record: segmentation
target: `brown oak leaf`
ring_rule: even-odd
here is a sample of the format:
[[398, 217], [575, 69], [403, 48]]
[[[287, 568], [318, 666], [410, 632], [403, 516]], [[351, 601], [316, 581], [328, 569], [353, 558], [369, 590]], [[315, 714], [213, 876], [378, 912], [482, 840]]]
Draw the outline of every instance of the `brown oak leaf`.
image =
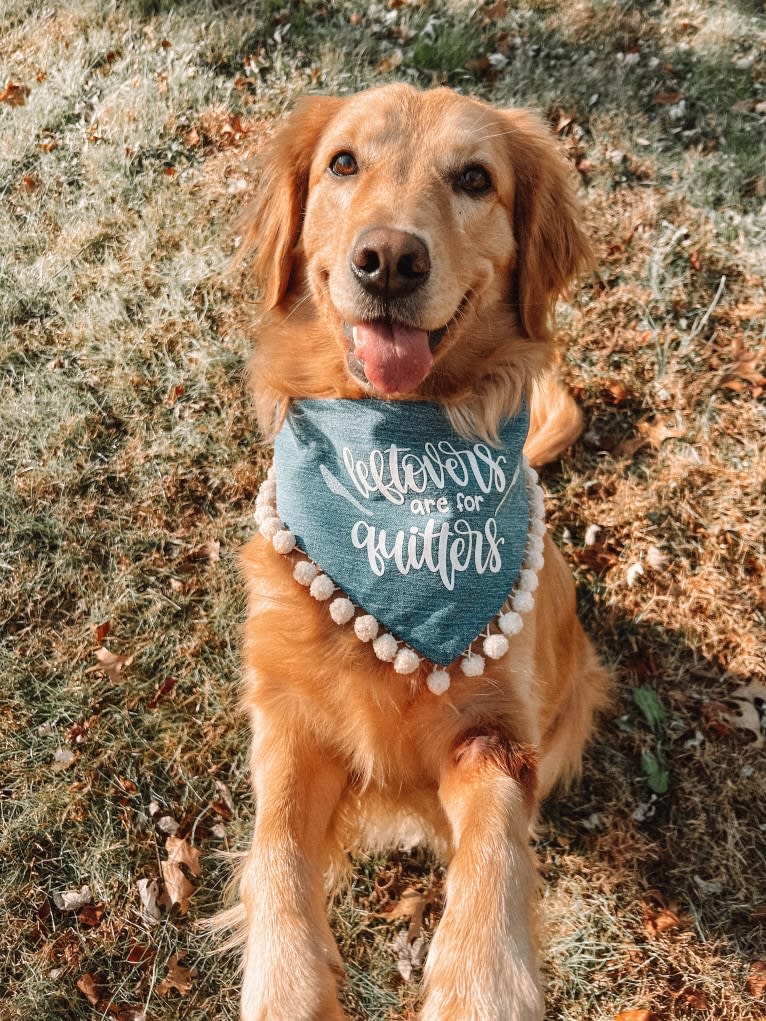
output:
[[196, 973], [195, 969], [182, 966], [180, 962], [183, 958], [175, 955], [168, 960], [166, 977], [157, 985], [157, 994], [165, 998], [171, 990], [175, 990], [180, 996], [186, 996], [191, 990]]

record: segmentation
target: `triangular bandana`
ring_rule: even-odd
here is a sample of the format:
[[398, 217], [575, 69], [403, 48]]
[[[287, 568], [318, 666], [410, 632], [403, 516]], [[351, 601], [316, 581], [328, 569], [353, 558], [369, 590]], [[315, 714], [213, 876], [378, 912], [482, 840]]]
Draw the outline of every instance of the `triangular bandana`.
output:
[[525, 555], [529, 514], [522, 450], [529, 427], [526, 407], [502, 426], [499, 447], [464, 438], [454, 431], [442, 406], [434, 402], [362, 400], [305, 400], [293, 402], [275, 443], [278, 515], [295, 536], [299, 548], [360, 607], [395, 636], [435, 664], [450, 664], [465, 650], [502, 608], [517, 580]]

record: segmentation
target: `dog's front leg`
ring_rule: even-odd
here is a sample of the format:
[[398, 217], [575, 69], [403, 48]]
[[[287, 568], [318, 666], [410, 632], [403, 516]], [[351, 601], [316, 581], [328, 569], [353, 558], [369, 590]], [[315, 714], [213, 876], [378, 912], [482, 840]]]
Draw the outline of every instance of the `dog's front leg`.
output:
[[323, 878], [329, 824], [346, 783], [345, 769], [324, 755], [298, 726], [272, 727], [258, 719], [252, 754], [252, 769], [256, 798], [256, 822], [253, 840], [239, 887], [246, 914], [247, 936], [244, 963], [241, 1015], [243, 1021], [340, 1021], [345, 1017], [336, 998], [337, 979], [342, 973], [341, 960], [327, 921]]
[[447, 872], [445, 908], [430, 949], [425, 972], [425, 996], [421, 1021], [541, 1021], [543, 1014], [534, 932], [536, 870], [529, 843], [535, 781], [535, 761], [530, 749], [514, 743], [496, 729], [482, 728], [465, 733], [453, 744], [442, 771], [439, 796], [452, 830], [455, 851]]

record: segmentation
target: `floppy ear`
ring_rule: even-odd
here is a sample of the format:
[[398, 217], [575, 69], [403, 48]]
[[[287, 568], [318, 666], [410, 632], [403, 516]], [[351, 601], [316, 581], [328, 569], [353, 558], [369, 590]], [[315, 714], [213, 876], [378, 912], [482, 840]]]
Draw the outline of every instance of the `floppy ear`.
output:
[[278, 305], [288, 289], [295, 260], [294, 250], [300, 236], [307, 193], [310, 167], [317, 142], [324, 128], [344, 101], [341, 97], [304, 97], [268, 141], [260, 157], [261, 173], [256, 195], [239, 220], [243, 235], [237, 261], [246, 257], [254, 250], [253, 270], [266, 308], [271, 309]]
[[572, 172], [547, 128], [534, 116], [522, 110], [511, 110], [504, 113], [507, 124], [506, 139], [515, 177], [513, 224], [517, 246], [517, 258], [513, 273], [512, 300], [518, 309], [521, 328], [527, 337], [546, 338], [550, 335], [550, 321], [557, 298], [574, 276], [589, 265], [592, 257], [589, 244], [580, 224], [580, 210], [575, 196]]

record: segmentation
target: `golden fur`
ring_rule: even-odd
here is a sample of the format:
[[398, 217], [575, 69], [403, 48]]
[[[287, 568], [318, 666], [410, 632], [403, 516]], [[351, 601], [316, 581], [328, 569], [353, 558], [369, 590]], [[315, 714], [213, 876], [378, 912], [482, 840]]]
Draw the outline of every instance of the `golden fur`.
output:
[[[424, 684], [428, 666], [401, 678], [354, 637], [352, 628], [332, 625], [325, 604], [315, 602], [293, 579], [291, 558], [278, 556], [259, 535], [244, 549], [243, 564], [249, 593], [243, 706], [254, 730], [251, 765], [257, 806], [255, 833], [240, 881], [241, 905], [223, 918], [240, 924], [245, 944], [241, 1015], [244, 1021], [337, 1021], [345, 1016], [335, 994], [342, 967], [325, 915], [325, 877], [341, 869], [347, 852], [426, 840], [449, 859], [444, 913], [427, 956], [421, 1016], [424, 1021], [538, 1021], [544, 1015], [534, 936], [536, 873], [528, 837], [539, 799], [576, 771], [594, 711], [603, 700], [607, 678], [577, 620], [572, 577], [549, 537], [534, 608], [507, 654], [476, 679], [453, 668], [449, 692], [435, 697]], [[539, 464], [558, 454], [580, 431], [578, 410], [552, 373], [551, 317], [556, 297], [589, 259], [568, 170], [544, 127], [524, 111], [500, 111], [442, 88], [422, 94], [405, 85], [391, 85], [344, 99], [316, 97], [304, 100], [267, 142], [258, 194], [247, 214], [242, 248], [251, 253], [265, 306], [251, 378], [263, 433], [273, 435], [292, 397], [368, 397], [374, 389], [349, 368], [346, 323], [360, 320], [358, 292], [348, 268], [349, 253], [361, 230], [381, 225], [423, 237], [431, 256], [431, 276], [417, 307], [418, 328], [430, 331], [448, 325], [429, 373], [412, 393], [392, 395], [442, 401], [462, 434], [494, 438], [499, 424], [526, 397], [532, 401], [532, 429], [526, 452]], [[454, 183], [467, 164], [490, 172], [492, 188], [477, 198]], [[353, 152], [359, 166], [351, 181], [327, 171], [337, 152]]]

